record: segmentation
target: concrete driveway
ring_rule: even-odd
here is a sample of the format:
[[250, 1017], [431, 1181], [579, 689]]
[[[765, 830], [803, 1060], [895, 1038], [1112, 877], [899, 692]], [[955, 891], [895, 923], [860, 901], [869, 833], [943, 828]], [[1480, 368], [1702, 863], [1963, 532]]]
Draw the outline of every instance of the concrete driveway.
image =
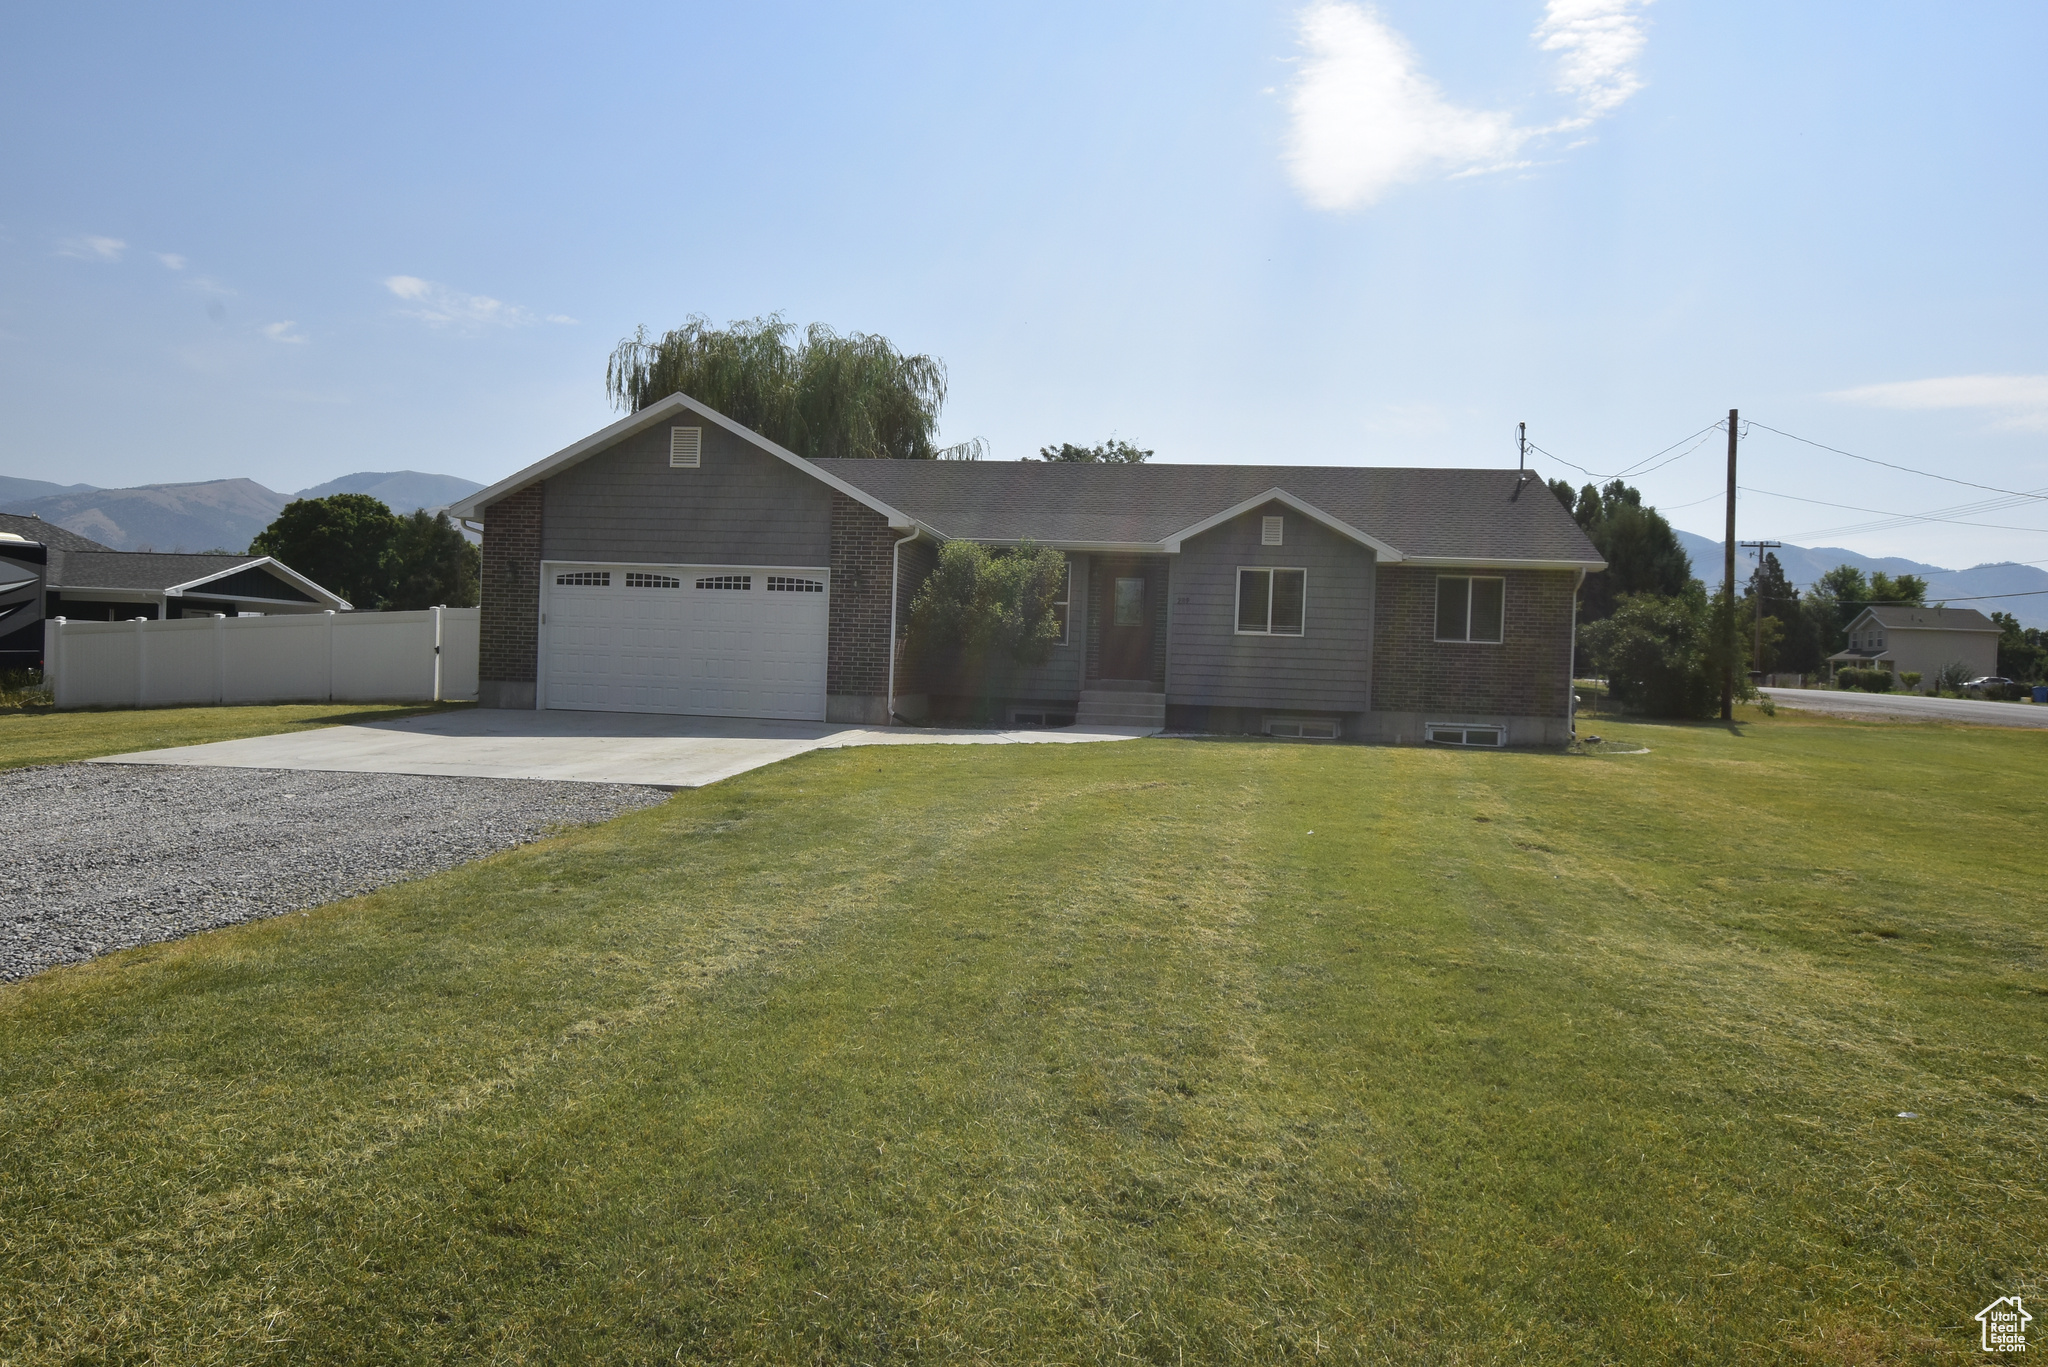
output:
[[812, 750], [861, 745], [938, 744], [970, 745], [1091, 743], [1133, 739], [1149, 732], [1083, 728], [1007, 730], [848, 727], [826, 724], [621, 713], [468, 709], [378, 723], [332, 726], [308, 731], [105, 757], [93, 763], [201, 766], [636, 784], [670, 788], [695, 788]]
[[1945, 699], [1911, 695], [1772, 688], [1763, 690], [1781, 707], [1860, 719], [1959, 723], [2017, 728], [2048, 729], [2048, 706], [1968, 699]]

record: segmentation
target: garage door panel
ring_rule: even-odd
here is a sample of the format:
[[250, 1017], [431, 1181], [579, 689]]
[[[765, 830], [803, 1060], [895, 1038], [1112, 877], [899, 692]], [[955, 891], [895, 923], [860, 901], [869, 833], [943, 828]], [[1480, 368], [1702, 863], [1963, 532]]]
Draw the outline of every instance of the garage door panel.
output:
[[[825, 571], [695, 566], [549, 565], [544, 585], [547, 639], [544, 664], [549, 708], [661, 712], [819, 720], [824, 717], [828, 593], [767, 591], [772, 576], [789, 576], [777, 582], [828, 583]], [[645, 586], [649, 579], [679, 583], [681, 587]], [[574, 576], [586, 582], [562, 585], [557, 579]]]

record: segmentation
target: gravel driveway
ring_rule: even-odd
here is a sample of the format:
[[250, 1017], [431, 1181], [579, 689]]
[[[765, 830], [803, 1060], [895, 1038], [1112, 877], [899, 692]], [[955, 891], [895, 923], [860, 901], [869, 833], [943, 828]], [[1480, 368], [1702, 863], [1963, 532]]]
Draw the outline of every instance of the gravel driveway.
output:
[[558, 827], [599, 821], [667, 799], [666, 791], [634, 785], [219, 768], [74, 764], [10, 771], [5, 786], [11, 860], [0, 897], [0, 980], [15, 980], [51, 966], [217, 927], [300, 910], [418, 877], [544, 837]]

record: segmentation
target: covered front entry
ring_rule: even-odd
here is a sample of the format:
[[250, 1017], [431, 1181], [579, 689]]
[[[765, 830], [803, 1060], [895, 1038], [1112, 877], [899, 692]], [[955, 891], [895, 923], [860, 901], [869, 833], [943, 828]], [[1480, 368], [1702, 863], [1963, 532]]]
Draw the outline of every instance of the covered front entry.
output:
[[820, 568], [546, 562], [542, 566], [539, 707], [553, 709], [663, 713], [819, 721], [825, 719], [829, 572]]
[[1091, 646], [1088, 674], [1089, 680], [1156, 683], [1162, 676], [1168, 566], [1162, 557], [1095, 557], [1091, 566]]

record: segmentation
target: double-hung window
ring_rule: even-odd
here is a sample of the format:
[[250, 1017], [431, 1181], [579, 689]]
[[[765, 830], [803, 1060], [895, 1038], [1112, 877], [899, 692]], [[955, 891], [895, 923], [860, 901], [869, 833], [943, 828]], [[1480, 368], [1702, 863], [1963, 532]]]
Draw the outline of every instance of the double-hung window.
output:
[[1239, 568], [1238, 573], [1236, 628], [1237, 634], [1303, 635], [1305, 614], [1305, 568]]
[[1435, 639], [1440, 642], [1502, 643], [1503, 638], [1504, 612], [1504, 578], [1494, 577], [1445, 575], [1438, 578]]

